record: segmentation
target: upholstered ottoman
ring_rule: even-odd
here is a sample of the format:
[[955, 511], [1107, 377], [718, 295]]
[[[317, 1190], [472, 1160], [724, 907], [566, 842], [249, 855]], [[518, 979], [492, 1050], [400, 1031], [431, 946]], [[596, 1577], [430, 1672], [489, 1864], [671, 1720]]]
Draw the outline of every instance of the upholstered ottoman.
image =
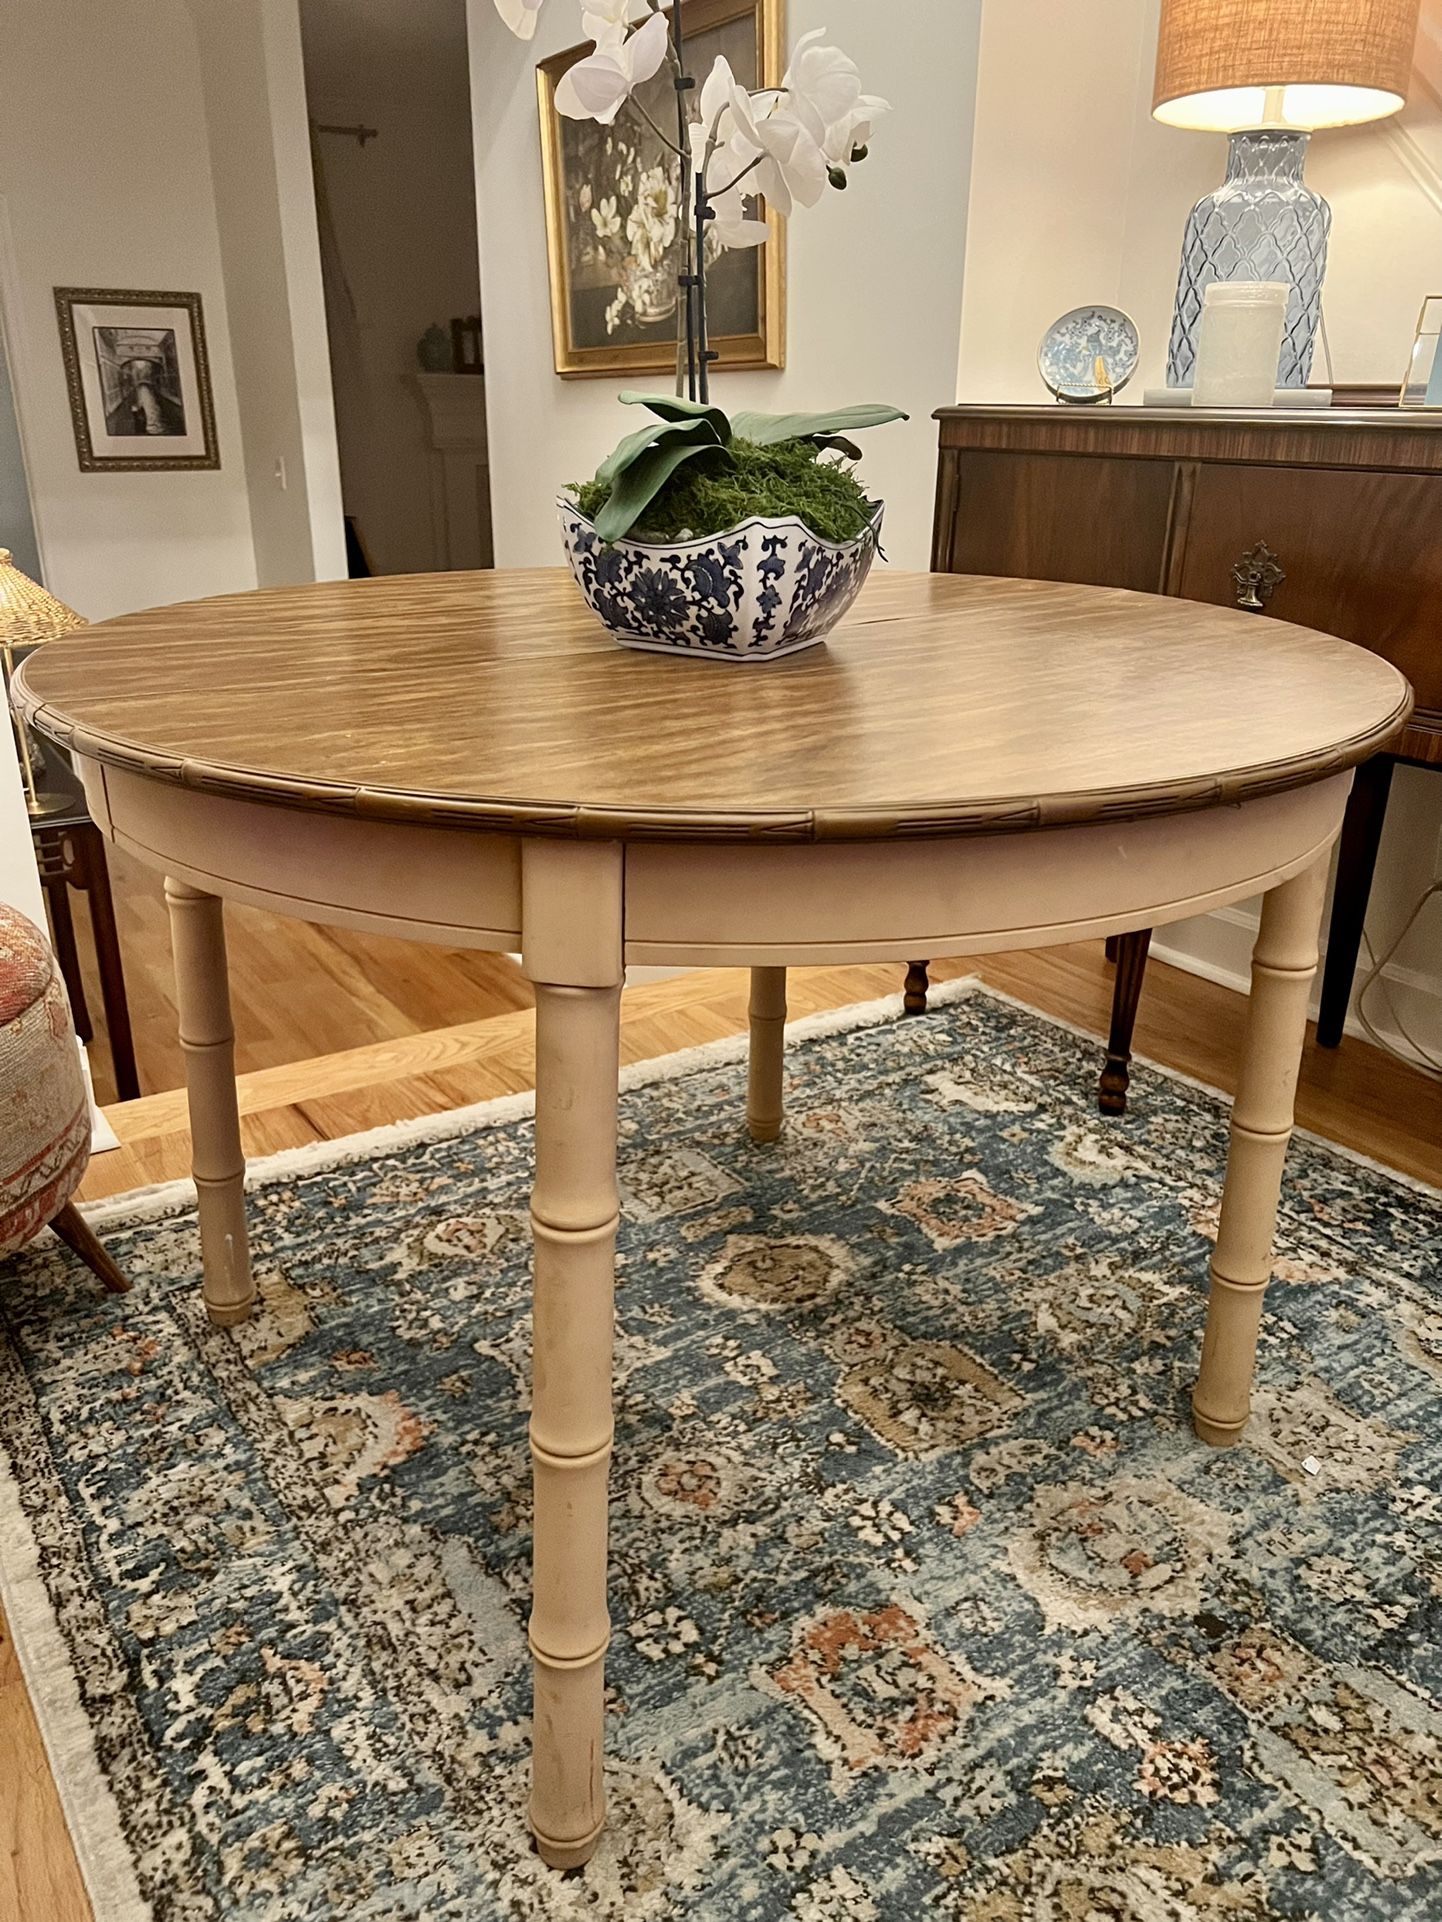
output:
[[128, 1285], [70, 1201], [88, 1165], [91, 1131], [90, 1110], [65, 991], [47, 940], [29, 920], [13, 908], [0, 903], [0, 1258], [8, 1256], [49, 1225], [117, 1292]]

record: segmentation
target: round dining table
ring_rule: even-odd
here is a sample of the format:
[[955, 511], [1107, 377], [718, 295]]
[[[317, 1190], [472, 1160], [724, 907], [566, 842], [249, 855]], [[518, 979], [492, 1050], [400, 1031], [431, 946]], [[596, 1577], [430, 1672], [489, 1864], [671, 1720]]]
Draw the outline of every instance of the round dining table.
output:
[[880, 575], [825, 646], [758, 668], [624, 651], [611, 643], [560, 569], [389, 578], [251, 592], [117, 618], [47, 644], [20, 669], [15, 697], [31, 724], [74, 756], [95, 821], [116, 846], [166, 875], [189, 1098], [206, 1309], [219, 1325], [243, 1321], [253, 1304], [221, 903], [464, 948], [520, 953], [536, 1002], [533, 1398], [533, 1831], [542, 1857], [557, 1869], [584, 1863], [602, 1833], [607, 1578], [620, 995], [628, 963], [752, 969], [749, 1125], [759, 1139], [781, 1130], [786, 968], [799, 964], [895, 961], [1031, 948], [1153, 927], [1264, 896], [1193, 1417], [1203, 1443], [1233, 1445], [1245, 1427], [1329, 863], [1355, 766], [1386, 747], [1408, 719], [1412, 694], [1394, 667], [1352, 644], [1272, 619], [1119, 590], [939, 575]]

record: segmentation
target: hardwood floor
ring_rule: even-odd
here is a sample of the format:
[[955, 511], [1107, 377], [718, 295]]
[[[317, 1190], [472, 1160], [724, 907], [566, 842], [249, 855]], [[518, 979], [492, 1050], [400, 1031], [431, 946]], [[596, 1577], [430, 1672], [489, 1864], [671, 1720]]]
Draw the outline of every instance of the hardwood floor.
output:
[[[533, 1070], [528, 985], [506, 957], [466, 955], [287, 922], [239, 908], [228, 914], [245, 1146], [253, 1155], [446, 1109], [531, 1085]], [[89, 1200], [186, 1173], [188, 1143], [169, 969], [168, 935], [158, 879], [117, 858], [112, 870], [145, 1098], [108, 1110], [123, 1147], [93, 1162], [81, 1194]], [[13, 1649], [0, 1621], [0, 1922], [88, 1922], [91, 1916]], [[1309, 1037], [1297, 1107], [1300, 1124], [1429, 1182], [1442, 1183], [1442, 1087], [1355, 1040], [1333, 1054]], [[1137, 1052], [1230, 1090], [1247, 1003], [1229, 991], [1155, 962], [1149, 972], [1137, 1032]], [[745, 1031], [746, 977], [710, 971], [628, 989], [623, 1004], [623, 1054], [630, 1061]], [[1019, 999], [1101, 1037], [1107, 1026], [1112, 976], [1099, 943], [936, 966], [936, 980], [971, 972]], [[789, 983], [791, 1012], [800, 1015], [900, 990], [901, 969], [882, 967], [795, 970]], [[102, 1099], [112, 1090], [102, 1035], [91, 1052]]]
[[[225, 914], [240, 1072], [309, 1060], [370, 1043], [389, 1041], [531, 1005], [530, 988], [508, 957], [448, 950], [284, 920], [261, 910], [234, 906]], [[185, 1076], [177, 1035], [167, 916], [160, 876], [111, 848], [109, 861], [142, 1093], [179, 1088]], [[87, 1002], [98, 1026], [91, 1055], [97, 1098], [104, 1105], [116, 1096], [100, 1011], [99, 984], [84, 897], [72, 894]]]

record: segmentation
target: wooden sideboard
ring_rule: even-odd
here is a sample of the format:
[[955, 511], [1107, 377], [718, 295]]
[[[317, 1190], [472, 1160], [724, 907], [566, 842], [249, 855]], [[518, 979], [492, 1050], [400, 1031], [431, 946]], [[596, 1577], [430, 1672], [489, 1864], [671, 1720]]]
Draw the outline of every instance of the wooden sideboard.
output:
[[[1054, 406], [956, 406], [939, 411], [940, 451], [933, 552], [933, 569], [1124, 587], [1198, 601], [1243, 606], [1348, 638], [1391, 661], [1411, 679], [1419, 706], [1396, 750], [1360, 768], [1343, 834], [1317, 1036], [1327, 1046], [1341, 1040], [1395, 761], [1442, 768], [1442, 417], [1377, 408], [1241, 412]], [[1120, 979], [1113, 1051], [1127, 1052], [1143, 970], [1133, 966]]]

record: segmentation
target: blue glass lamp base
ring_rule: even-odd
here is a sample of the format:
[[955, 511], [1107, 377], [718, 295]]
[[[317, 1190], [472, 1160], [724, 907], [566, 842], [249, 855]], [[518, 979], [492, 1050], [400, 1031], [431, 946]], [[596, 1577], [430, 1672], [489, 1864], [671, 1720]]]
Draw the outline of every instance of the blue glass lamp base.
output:
[[1168, 364], [1168, 387], [1191, 387], [1205, 287], [1214, 281], [1285, 281], [1291, 286], [1277, 380], [1280, 389], [1307, 385], [1321, 310], [1321, 294], [1331, 223], [1330, 206], [1303, 183], [1303, 168], [1310, 135], [1300, 132], [1261, 130], [1231, 135], [1226, 179], [1223, 185], [1197, 203], [1190, 216], [1184, 238]]

